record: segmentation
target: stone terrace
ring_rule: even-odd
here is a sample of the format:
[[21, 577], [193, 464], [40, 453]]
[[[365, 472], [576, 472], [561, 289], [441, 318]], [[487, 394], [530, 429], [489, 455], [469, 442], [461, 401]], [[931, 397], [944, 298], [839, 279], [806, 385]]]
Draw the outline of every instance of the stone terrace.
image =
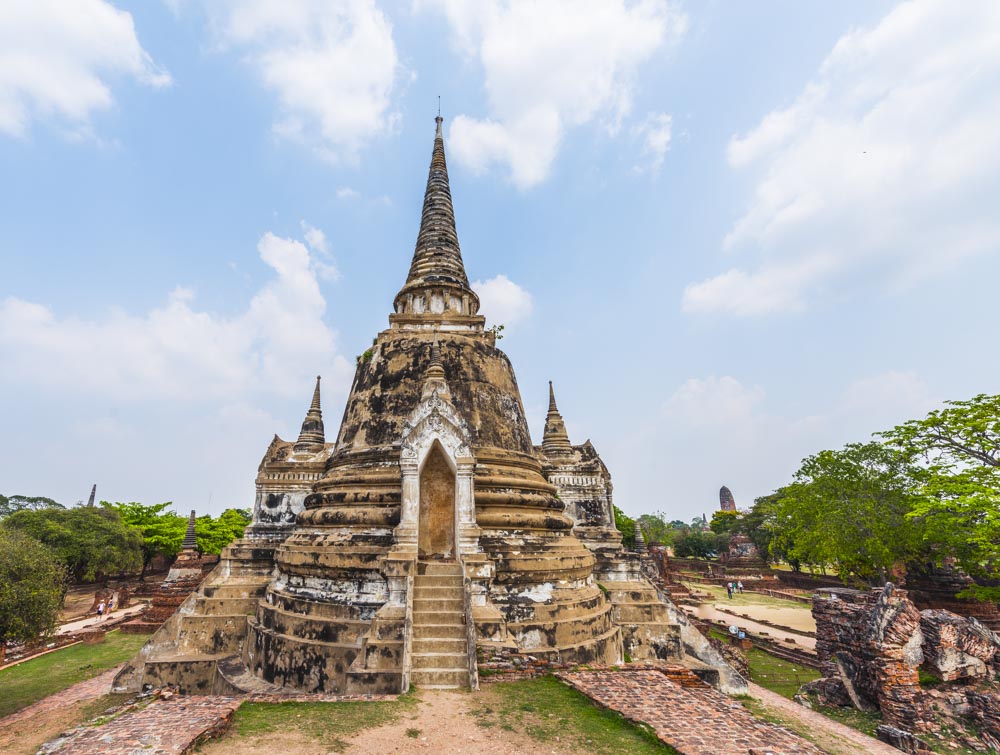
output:
[[673, 666], [561, 673], [556, 676], [599, 704], [620, 713], [630, 720], [650, 725], [662, 741], [687, 755], [766, 755], [820, 755], [823, 751], [804, 739], [781, 727], [754, 717], [741, 705], [701, 681], [685, 668]]

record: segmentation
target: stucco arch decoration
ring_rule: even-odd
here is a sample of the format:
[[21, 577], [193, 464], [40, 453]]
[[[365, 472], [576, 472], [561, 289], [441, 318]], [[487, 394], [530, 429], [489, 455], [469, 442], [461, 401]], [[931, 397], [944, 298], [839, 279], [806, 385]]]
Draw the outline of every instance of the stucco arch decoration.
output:
[[476, 524], [473, 488], [475, 461], [470, 445], [470, 434], [463, 419], [447, 399], [442, 396], [442, 391], [438, 386], [434, 386], [404, 423], [401, 439], [400, 464], [402, 479], [401, 521], [396, 529], [398, 548], [405, 550], [417, 550], [420, 489], [420, 472], [435, 441], [439, 442], [456, 476], [455, 524], [457, 555], [482, 552], [479, 543], [479, 530]]

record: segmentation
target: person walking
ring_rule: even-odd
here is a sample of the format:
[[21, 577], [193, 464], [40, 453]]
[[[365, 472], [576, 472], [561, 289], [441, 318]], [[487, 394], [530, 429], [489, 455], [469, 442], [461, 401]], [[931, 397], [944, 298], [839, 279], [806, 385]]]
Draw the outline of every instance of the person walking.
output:
[[731, 582], [727, 582], [726, 588], [727, 590], [727, 594], [729, 599], [732, 600], [733, 596], [733, 583]]
[[103, 620], [103, 616], [105, 611], [105, 603], [103, 598], [99, 603], [97, 608], [98, 620], [99, 621]]
[[109, 617], [113, 611], [115, 606], [115, 596], [116, 595], [112, 594], [108, 601], [106, 612]]
[[741, 580], [738, 580], [737, 585], [737, 589], [739, 593], [739, 594], [743, 594], [744, 590], [744, 588]]

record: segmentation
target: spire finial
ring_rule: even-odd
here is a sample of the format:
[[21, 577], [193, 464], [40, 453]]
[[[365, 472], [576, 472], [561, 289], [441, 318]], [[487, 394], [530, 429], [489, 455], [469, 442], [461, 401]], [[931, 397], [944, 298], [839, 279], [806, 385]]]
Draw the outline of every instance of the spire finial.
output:
[[441, 97], [442, 96], [438, 95], [438, 106], [437, 117], [440, 118], [441, 116]]
[[564, 455], [572, 451], [572, 446], [562, 418], [556, 405], [552, 381], [549, 381], [549, 406], [543, 434], [542, 448], [545, 455]]
[[[442, 126], [443, 119], [440, 114], [435, 117], [436, 129], [424, 200], [420, 227], [406, 283], [395, 297], [394, 308], [397, 314], [418, 314], [430, 316], [432, 312], [430, 304], [432, 298], [441, 297], [447, 306], [441, 318], [457, 315], [477, 315], [479, 308], [479, 299], [470, 286], [462, 258], [456, 227], [445, 154]], [[454, 310], [452, 302], [458, 302], [458, 310]]]
[[92, 508], [95, 504], [96, 492], [96, 483], [94, 483], [92, 487], [87, 505]]
[[296, 452], [315, 452], [323, 449], [325, 444], [325, 431], [322, 418], [320, 384], [321, 378], [318, 374], [311, 403], [303, 422], [298, 439], [292, 448]]

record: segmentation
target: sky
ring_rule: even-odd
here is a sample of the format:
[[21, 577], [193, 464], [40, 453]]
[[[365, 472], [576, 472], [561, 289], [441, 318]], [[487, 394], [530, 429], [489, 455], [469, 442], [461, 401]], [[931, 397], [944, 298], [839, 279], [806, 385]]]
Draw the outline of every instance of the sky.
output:
[[255, 470], [273, 435], [295, 438], [320, 373], [328, 439], [335, 437], [358, 355], [384, 327], [416, 241], [439, 96], [462, 254], [489, 323], [506, 325], [501, 346], [513, 361], [534, 441], [540, 441], [550, 379], [573, 443], [591, 439], [613, 474], [616, 504], [630, 515], [655, 512], [686, 520], [717, 508], [720, 485], [730, 486], [740, 507], [788, 482], [807, 455], [859, 441], [951, 400], [1000, 391], [996, 280], [1000, 280], [1000, 6], [995, 0], [672, 2], [665, 0], [417, 0], [397, 3], [368, 0], [145, 0], [5, 0], [0, 9], [0, 494], [46, 495], [68, 505], [86, 498], [94, 482], [103, 500], [162, 502], [210, 513], [253, 504]]

